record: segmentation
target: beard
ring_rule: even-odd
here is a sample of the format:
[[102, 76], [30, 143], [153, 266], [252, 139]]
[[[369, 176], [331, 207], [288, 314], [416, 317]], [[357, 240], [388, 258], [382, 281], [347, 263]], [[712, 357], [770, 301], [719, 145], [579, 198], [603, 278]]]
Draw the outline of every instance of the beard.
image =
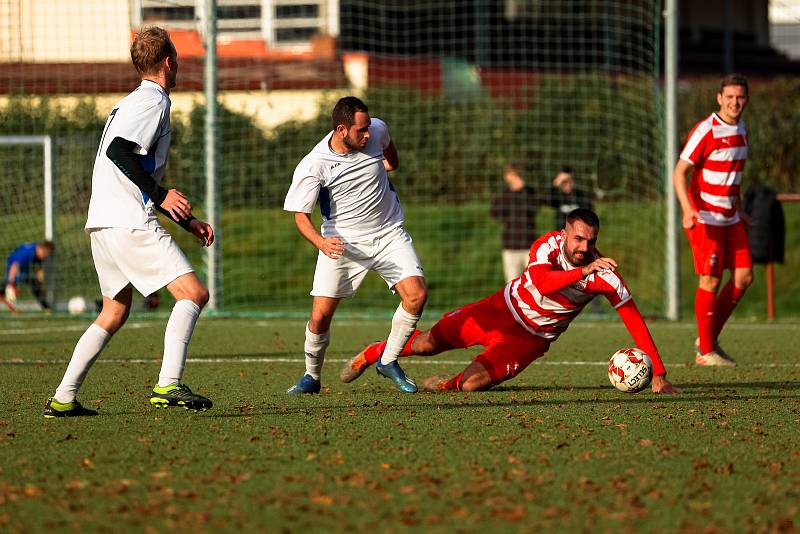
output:
[[584, 253], [582, 258], [576, 258], [574, 250], [573, 252], [567, 251], [566, 255], [569, 262], [573, 265], [577, 267], [582, 267], [587, 265], [593, 261], [593, 255], [588, 251]]
[[358, 151], [362, 149], [367, 144], [360, 145], [356, 142], [352, 141], [347, 137], [346, 136], [343, 140], [343, 141], [346, 147], [351, 151]]

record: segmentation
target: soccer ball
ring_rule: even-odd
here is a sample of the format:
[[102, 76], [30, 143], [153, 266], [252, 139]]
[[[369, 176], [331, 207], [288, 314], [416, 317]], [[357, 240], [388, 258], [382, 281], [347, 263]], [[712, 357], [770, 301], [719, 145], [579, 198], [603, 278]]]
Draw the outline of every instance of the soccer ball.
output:
[[82, 314], [86, 312], [88, 307], [87, 302], [85, 298], [81, 296], [75, 296], [70, 298], [67, 305], [67, 309], [70, 315], [78, 315]]
[[644, 389], [650, 384], [653, 374], [653, 366], [650, 357], [643, 351], [637, 348], [623, 348], [614, 353], [609, 362], [608, 373], [609, 379], [612, 385], [618, 390], [629, 393], [635, 393]]

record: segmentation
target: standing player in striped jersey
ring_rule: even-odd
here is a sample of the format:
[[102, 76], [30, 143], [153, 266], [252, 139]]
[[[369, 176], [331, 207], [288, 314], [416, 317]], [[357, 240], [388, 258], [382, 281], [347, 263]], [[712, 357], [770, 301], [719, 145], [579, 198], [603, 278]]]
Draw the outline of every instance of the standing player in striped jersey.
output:
[[[432, 377], [424, 382], [425, 389], [470, 391], [485, 390], [514, 377], [547, 352], [550, 346], [568, 327], [571, 322], [594, 297], [602, 295], [615, 307], [638, 347], [650, 355], [654, 366], [652, 391], [656, 393], [673, 393], [677, 390], [666, 378], [666, 371], [647, 327], [624, 281], [616, 270], [617, 263], [613, 259], [602, 256], [595, 247], [600, 223], [595, 212], [582, 208], [569, 212], [564, 230], [544, 234], [531, 246], [528, 266], [521, 276], [508, 283], [505, 288], [477, 302], [463, 306], [445, 314], [428, 332], [415, 331], [400, 356], [422, 355], [428, 356], [452, 349], [481, 345], [486, 348], [460, 373], [449, 379]], [[345, 382], [353, 381], [376, 360], [385, 342], [371, 344], [346, 364], [339, 377]]]
[[[724, 325], [753, 279], [752, 261], [744, 223], [748, 221], [741, 208], [740, 184], [748, 150], [747, 131], [741, 118], [748, 101], [748, 85], [745, 78], [735, 73], [722, 78], [717, 99], [720, 109], [697, 124], [691, 132], [673, 174], [674, 187], [682, 209], [682, 224], [688, 236], [694, 258], [694, 268], [700, 279], [695, 300], [695, 311], [698, 328], [698, 337], [695, 342], [696, 364], [709, 366], [733, 366], [736, 362], [720, 348], [717, 340]], [[733, 270], [732, 276], [718, 295], [724, 270]]]
[[[305, 374], [288, 390], [289, 394], [319, 393], [321, 386], [321, 372], [325, 353], [329, 343], [329, 329], [340, 299], [353, 297], [369, 270], [376, 271], [401, 300], [392, 320], [388, 341], [380, 355], [376, 367], [378, 374], [390, 379], [398, 390], [408, 393], [417, 392], [417, 384], [403, 372], [397, 361], [398, 355], [415, 329], [428, 296], [422, 269], [410, 236], [404, 228], [404, 213], [387, 173], [398, 167], [399, 158], [385, 122], [370, 116], [366, 105], [356, 97], [349, 96], [339, 100], [332, 111], [332, 130], [298, 163], [283, 209], [294, 213], [294, 220], [300, 234], [319, 250], [311, 294], [313, 298], [311, 314], [305, 330]], [[321, 233], [316, 230], [310, 216], [318, 200], [323, 219]]]
[[149, 27], [138, 33], [131, 46], [132, 61], [142, 80], [138, 88], [124, 98], [115, 106], [106, 123], [94, 164], [91, 195], [85, 228], [90, 237], [92, 254], [103, 298], [102, 311], [78, 341], [64, 376], [53, 397], [47, 401], [45, 418], [97, 415], [96, 411], [83, 407], [75, 397], [90, 368], [110, 339], [125, 323], [131, 307], [133, 287], [146, 296], [165, 286], [177, 301], [168, 320], [164, 339], [163, 360], [157, 383], [150, 395], [150, 403], [156, 407], [176, 406], [191, 410], [205, 410], [213, 405], [209, 399], [193, 393], [182, 381], [188, 345], [201, 310], [208, 300], [208, 293], [181, 250], [158, 221], [156, 209], [194, 235], [207, 247], [213, 242], [214, 233], [210, 225], [193, 217], [190, 203], [179, 190], [161, 188], [171, 139], [169, 91], [175, 86], [178, 69], [177, 52], [167, 32], [161, 28]]

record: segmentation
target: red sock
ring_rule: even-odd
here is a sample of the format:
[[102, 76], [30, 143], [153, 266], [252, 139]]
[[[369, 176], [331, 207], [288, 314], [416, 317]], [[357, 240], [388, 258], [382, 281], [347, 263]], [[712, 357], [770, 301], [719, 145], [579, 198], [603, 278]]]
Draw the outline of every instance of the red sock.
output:
[[446, 390], [461, 391], [461, 383], [463, 378], [464, 370], [462, 372], [450, 379], [446, 381], [441, 383], [438, 387], [439, 390]]
[[717, 299], [712, 335], [714, 340], [717, 339], [723, 327], [737, 305], [739, 301], [745, 292], [745, 289], [736, 287], [732, 279], [729, 281], [720, 293]]
[[698, 287], [695, 299], [695, 311], [698, 328], [699, 342], [699, 350], [703, 355], [712, 351], [714, 338], [713, 334], [714, 320], [716, 304], [716, 294]]
[[[365, 358], [368, 363], [373, 364], [379, 360], [386, 346], [386, 341], [382, 341], [382, 342], [371, 345], [365, 350]], [[415, 330], [410, 337], [408, 341], [399, 355], [399, 356], [404, 357], [414, 355], [413, 351], [411, 349], [411, 345], [413, 341], [418, 335], [422, 333], [420, 330]]]

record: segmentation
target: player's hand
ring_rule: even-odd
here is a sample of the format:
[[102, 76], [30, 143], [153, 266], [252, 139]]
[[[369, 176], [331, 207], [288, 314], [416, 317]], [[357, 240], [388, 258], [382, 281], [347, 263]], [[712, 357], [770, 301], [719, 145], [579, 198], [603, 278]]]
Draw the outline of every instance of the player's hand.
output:
[[5, 288], [5, 294], [4, 298], [6, 305], [11, 312], [18, 313], [16, 306], [17, 297], [17, 293], [16, 288], [14, 284], [7, 284]]
[[700, 214], [694, 210], [689, 211], [683, 211], [682, 216], [682, 227], [685, 229], [689, 229], [695, 227], [696, 221], [700, 219]]
[[653, 393], [674, 394], [678, 392], [674, 385], [669, 382], [664, 375], [655, 375], [652, 380], [651, 387]]
[[207, 247], [212, 245], [214, 241], [214, 232], [212, 227], [207, 223], [198, 219], [192, 219], [189, 224], [189, 229], [192, 234], [199, 238], [203, 246]]
[[605, 257], [601, 257], [596, 259], [588, 265], [582, 268], [582, 274], [584, 278], [595, 272], [613, 271], [618, 265], [616, 261], [611, 258]]
[[345, 249], [343, 241], [338, 237], [329, 237], [323, 239], [322, 243], [318, 247], [321, 252], [333, 260], [338, 259], [343, 254]]
[[164, 200], [159, 206], [171, 214], [174, 220], [187, 219], [192, 213], [192, 208], [190, 203], [183, 193], [175, 189], [169, 189], [167, 195]]
[[753, 222], [751, 217], [744, 212], [743, 211], [739, 211], [740, 220], [741, 219], [746, 230], [749, 230], [752, 226]]

